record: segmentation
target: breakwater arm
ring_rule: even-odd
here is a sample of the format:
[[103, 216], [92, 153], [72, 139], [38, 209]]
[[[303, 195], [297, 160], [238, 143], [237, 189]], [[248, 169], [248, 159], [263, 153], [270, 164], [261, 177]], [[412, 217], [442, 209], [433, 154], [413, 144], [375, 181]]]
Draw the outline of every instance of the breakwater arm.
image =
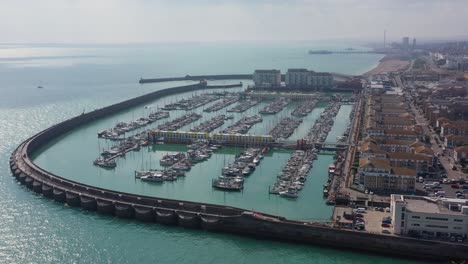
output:
[[141, 78], [139, 81], [140, 84], [149, 83], [165, 82], [174, 81], [186, 81], [215, 80], [248, 80], [252, 79], [253, 74], [233, 74], [229, 75], [194, 75], [196, 76], [187, 75], [183, 77], [179, 77], [159, 78], [147, 78], [149, 79]]

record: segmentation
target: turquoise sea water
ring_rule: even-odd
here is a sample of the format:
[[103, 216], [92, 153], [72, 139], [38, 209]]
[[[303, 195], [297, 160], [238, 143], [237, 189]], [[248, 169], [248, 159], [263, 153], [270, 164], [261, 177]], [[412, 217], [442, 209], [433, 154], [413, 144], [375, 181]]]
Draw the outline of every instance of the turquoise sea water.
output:
[[[8, 168], [8, 156], [22, 140], [55, 123], [75, 115], [157, 89], [182, 83], [140, 85], [136, 81], [141, 77], [176, 76], [188, 74], [229, 73], [248, 73], [257, 68], [276, 68], [284, 70], [290, 67], [305, 67], [310, 69], [354, 74], [364, 72], [376, 64], [380, 55], [353, 55], [313, 56], [305, 54], [309, 48], [323, 48], [309, 43], [277, 44], [266, 43], [244, 44], [190, 44], [118, 46], [0, 45], [0, 211], [0, 263], [256, 263], [412, 263], [416, 262], [334, 249], [260, 240], [229, 235], [138, 223], [71, 209], [29, 192], [11, 178]], [[157, 146], [153, 149], [132, 153], [120, 164], [123, 170], [116, 170], [116, 175], [88, 166], [80, 166], [96, 156], [100, 148], [105, 147], [105, 141], [98, 143], [95, 132], [96, 126], [106, 128], [121, 119], [143, 116], [141, 107], [88, 126], [59, 140], [37, 158], [37, 162], [46, 168], [78, 181], [120, 189], [133, 187], [132, 191], [156, 195], [153, 188], [125, 181], [129, 179], [124, 177], [131, 164], [145, 167], [149, 162], [146, 156], [153, 156], [155, 161], [166, 146]], [[284, 152], [273, 152], [269, 158], [272, 162], [263, 164], [248, 180], [243, 196], [227, 196], [209, 191], [197, 194], [190, 193], [191, 185], [203, 180], [188, 176], [174, 192], [169, 184], [158, 191], [164, 196], [178, 195], [174, 198], [208, 201], [215, 198], [229, 204], [243, 205], [245, 200], [254, 199], [253, 192], [267, 193], [267, 187], [271, 180], [267, 175], [290, 156]], [[284, 205], [285, 199], [274, 201], [263, 198], [252, 205], [268, 209], [272, 213], [289, 215], [296, 218], [326, 218], [331, 209], [313, 198], [321, 189], [321, 167], [331, 163], [332, 156], [321, 156], [314, 167], [300, 199], [307, 200], [299, 208]], [[228, 162], [232, 150], [226, 149], [198, 167], [193, 168], [194, 172], [220, 160]], [[308, 116], [310, 122], [320, 113], [318, 108]], [[293, 137], [299, 137], [308, 130], [300, 127]], [[347, 118], [344, 107], [337, 118]], [[333, 130], [329, 137], [333, 138], [341, 132]], [[252, 131], [262, 133], [262, 126], [257, 126]], [[37, 89], [38, 84], [45, 88]]]

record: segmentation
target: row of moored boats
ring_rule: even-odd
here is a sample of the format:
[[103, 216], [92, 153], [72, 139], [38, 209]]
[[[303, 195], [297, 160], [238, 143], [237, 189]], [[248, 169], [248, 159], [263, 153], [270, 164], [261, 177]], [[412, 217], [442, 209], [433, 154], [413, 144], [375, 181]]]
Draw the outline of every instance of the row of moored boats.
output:
[[165, 122], [167, 123], [162, 124], [157, 127], [159, 130], [172, 131], [178, 130], [180, 128], [186, 125], [196, 121], [200, 119], [202, 115], [195, 113], [188, 113], [171, 121]]
[[288, 116], [287, 118], [283, 118], [270, 132], [269, 134], [273, 136], [274, 139], [281, 138], [286, 139], [292, 135], [294, 131], [303, 121], [303, 119], [289, 118]]
[[130, 123], [122, 122], [117, 123], [114, 128], [104, 130], [98, 133], [98, 137], [113, 140], [122, 140], [126, 139], [122, 135], [126, 133], [137, 129], [143, 127], [156, 121], [165, 118], [169, 118], [169, 112], [161, 111], [150, 113], [148, 117], [144, 118], [140, 118]]
[[198, 125], [190, 130], [192, 132], [203, 132], [207, 133], [211, 132], [224, 124], [225, 120], [231, 119], [235, 118], [232, 116], [221, 115], [213, 117], [209, 120], [203, 122]]
[[224, 98], [221, 102], [218, 102], [214, 104], [203, 110], [203, 111], [208, 112], [210, 112], [217, 111], [230, 105], [236, 102], [240, 99], [240, 96], [238, 95], [234, 95], [232, 96], [228, 96]]
[[244, 183], [244, 177], [249, 176], [256, 168], [260, 163], [264, 156], [263, 156], [268, 150], [268, 148], [249, 148], [241, 154], [236, 157], [234, 162], [223, 168], [222, 171], [221, 176], [213, 180], [212, 185], [215, 188], [223, 190], [234, 191], [239, 191], [243, 189]]
[[247, 133], [254, 124], [259, 123], [263, 121], [262, 117], [259, 115], [252, 115], [254, 116], [250, 116], [244, 117], [232, 125], [223, 130], [221, 133], [228, 134], [243, 134]]
[[199, 107], [219, 99], [220, 98], [219, 96], [215, 96], [211, 94], [204, 94], [200, 95], [195, 95], [188, 99], [182, 99], [174, 103], [171, 103], [166, 105], [161, 109], [166, 110], [191, 110]]
[[273, 187], [269, 190], [271, 194], [277, 194], [283, 197], [290, 198], [297, 198], [305, 183], [307, 179], [308, 172], [312, 168], [313, 164], [313, 160], [317, 159], [317, 153], [313, 150], [309, 150], [305, 151], [301, 150], [297, 150], [291, 156], [281, 172], [277, 176], [277, 180]]
[[282, 97], [272, 102], [259, 111], [260, 114], [275, 114], [281, 111], [282, 110], [289, 104], [290, 100]]
[[100, 157], [93, 161], [94, 165], [104, 168], [116, 168], [116, 163], [115, 159], [118, 157], [123, 157], [127, 152], [132, 151], [136, 151], [140, 150], [140, 146], [148, 146], [149, 142], [147, 139], [146, 131], [138, 134], [131, 136], [121, 141], [117, 144], [113, 146], [109, 149], [102, 152]]
[[185, 153], [181, 152], [177, 153], [164, 155], [160, 160], [160, 165], [166, 168], [162, 170], [147, 170], [135, 171], [135, 177], [143, 181], [153, 182], [174, 181], [179, 177], [185, 176], [185, 173], [191, 169], [196, 163], [202, 162], [210, 158], [213, 151], [218, 149], [220, 145], [211, 145], [204, 141], [198, 141], [188, 146], [188, 151]]
[[246, 100], [232, 108], [227, 110], [227, 112], [239, 112], [237, 113], [243, 112], [260, 103], [260, 100], [254, 99], [248, 99]]
[[308, 133], [307, 138], [312, 142], [325, 142], [326, 139], [333, 126], [334, 122], [334, 118], [335, 118], [341, 106], [341, 102], [332, 102], [327, 107], [320, 116], [315, 122], [313, 126]]
[[295, 108], [291, 114], [293, 116], [300, 117], [304, 117], [308, 115], [316, 106], [317, 102], [317, 100], [311, 99], [312, 100], [307, 100], [305, 101], [297, 107]]

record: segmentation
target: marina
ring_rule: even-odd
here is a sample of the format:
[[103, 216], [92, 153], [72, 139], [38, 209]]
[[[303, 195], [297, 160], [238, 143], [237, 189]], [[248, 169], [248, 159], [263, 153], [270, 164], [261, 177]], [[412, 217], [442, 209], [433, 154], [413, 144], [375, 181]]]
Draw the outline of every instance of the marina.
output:
[[[105, 183], [118, 189], [138, 193], [155, 194], [170, 198], [175, 195], [180, 198], [205, 201], [216, 199], [221, 203], [241, 205], [248, 201], [264, 201], [253, 203], [255, 208], [262, 208], [268, 212], [286, 215], [292, 218], [301, 219], [309, 217], [327, 219], [331, 209], [327, 207], [323, 193], [323, 185], [328, 181], [328, 174], [326, 170], [322, 173], [319, 169], [333, 162], [332, 156], [319, 154], [308, 174], [308, 181], [304, 183], [303, 191], [294, 199], [284, 199], [284, 196], [269, 195], [266, 190], [276, 182], [277, 176], [284, 168], [294, 151], [270, 148], [258, 166], [242, 169], [250, 180], [241, 184], [232, 179], [218, 181], [220, 188], [213, 186], [214, 180], [213, 175], [205, 171], [221, 172], [229, 164], [234, 164], [237, 156], [249, 147], [261, 149], [275, 140], [270, 132], [283, 118], [291, 118], [291, 114], [303, 100], [289, 102], [279, 113], [261, 116], [256, 114], [269, 103], [259, 102], [244, 113], [228, 112], [226, 107], [214, 112], [206, 112], [201, 107], [188, 113], [177, 110], [167, 110], [174, 119], [167, 122], [156, 121], [148, 130], [133, 134], [140, 140], [132, 139], [120, 147], [130, 136], [116, 144], [106, 141], [108, 155], [102, 157], [116, 163], [114, 168], [103, 167], [99, 171], [100, 176], [93, 178], [88, 177], [92, 172], [80, 174], [80, 180], [90, 181], [97, 185], [101, 177], [112, 177], [113, 181]], [[286, 140], [306, 137], [309, 126], [319, 119], [329, 100], [326, 96], [323, 101], [318, 102], [313, 111], [303, 118], [308, 123], [302, 122]], [[191, 146], [200, 140], [210, 144], [211, 154], [203, 153], [190, 157]], [[193, 97], [195, 92], [179, 94], [175, 97], [156, 100], [147, 105], [163, 105], [174, 100]], [[192, 131], [207, 127], [212, 119], [220, 121], [222, 115], [229, 118], [220, 126], [208, 133]], [[301, 199], [312, 196], [316, 197], [316, 206], [322, 211], [304, 209], [309, 205]], [[123, 115], [118, 119], [123, 120], [141, 112], [145, 113], [148, 109], [137, 108]], [[220, 89], [209, 93], [216, 96], [230, 96]], [[96, 143], [95, 141], [81, 141], [91, 150]], [[211, 192], [212, 188], [222, 190], [232, 188], [235, 192]], [[181, 127], [175, 130], [161, 130], [162, 126], [170, 126]], [[153, 176], [140, 179], [134, 177], [136, 171], [141, 172], [140, 176]], [[115, 117], [99, 124], [104, 126], [115, 121]], [[279, 206], [265, 207], [258, 205], [274, 203]], [[179, 160], [171, 161], [171, 156], [181, 155]], [[140, 151], [132, 151], [139, 149], [131, 142], [140, 144]], [[315, 164], [322, 164], [314, 171]], [[192, 188], [198, 190], [195, 197]], [[213, 144], [224, 145], [221, 149]], [[221, 193], [226, 193], [227, 197], [220, 196]], [[246, 198], [237, 197], [238, 193]], [[208, 107], [218, 102], [212, 102]], [[294, 204], [282, 204], [285, 202]], [[98, 128], [94, 131], [103, 130]]]
[[[140, 259], [142, 250], [150, 258], [165, 263], [199, 261], [254, 262], [269, 254], [268, 261], [275, 263], [284, 262], [285, 255], [290, 263], [299, 263], [311, 258], [326, 263], [332, 262], [345, 263], [351, 259], [367, 263], [407, 263], [411, 262], [361, 253], [297, 244], [280, 243], [207, 232], [165, 227], [160, 224], [142, 224], [118, 219], [112, 214], [108, 218], [57, 204], [32, 193], [8, 177], [7, 163], [2, 166], [5, 173], [3, 199], [5, 207], [4, 228], [6, 238], [4, 261], [18, 263], [27, 261], [41, 263], [50, 261], [65, 262], [79, 259], [89, 262], [99, 257], [113, 263], [125, 260], [120, 256], [124, 253], [131, 259]], [[244, 150], [240, 147], [225, 147], [213, 153], [211, 158], [194, 166], [176, 181], [155, 185], [134, 178], [134, 170], [142, 168], [164, 170], [159, 164], [160, 157], [168, 153], [187, 152], [186, 146], [178, 144], [152, 144], [138, 151], [130, 151], [122, 158], [116, 158], [118, 167], [104, 171], [90, 163], [104, 148], [109, 149], [113, 144], [110, 140], [96, 140], [96, 132], [111, 128], [120, 121], [128, 122], [147, 115], [143, 104], [90, 122], [63, 133], [54, 134], [56, 139], [31, 153], [28, 157], [40, 167], [73, 182], [105, 189], [106, 195], [118, 201], [109, 208], [121, 210], [123, 206], [117, 195], [113, 196], [112, 191], [133, 194], [137, 197], [147, 196], [184, 202], [186, 206], [174, 207], [180, 214], [170, 210], [157, 209], [158, 222], [166, 214], [178, 223], [188, 218], [187, 207], [189, 201], [238, 207], [308, 221], [325, 221], [331, 214], [331, 209], [322, 198], [322, 188], [328, 177], [328, 166], [333, 163], [333, 156], [319, 154], [297, 199], [285, 199], [278, 195], [267, 195], [267, 187], [275, 182], [277, 173], [282, 169], [291, 155], [291, 150], [272, 149], [248, 179], [242, 192], [221, 192], [212, 190], [211, 179], [218, 176], [224, 164], [231, 163], [236, 155]], [[132, 47], [118, 49], [131, 56], [117, 57], [131, 60], [131, 65], [115, 65], [123, 60], [113, 60], [113, 47], [105, 50], [112, 63], [95, 63], [98, 59], [86, 59], [86, 68], [78, 63], [64, 67], [53, 67], [53, 73], [46, 67], [28, 67], [5, 71], [5, 79], [14, 92], [9, 95], [22, 94], [21, 83], [13, 80], [23, 80], [24, 76], [36, 76], [47, 89], [34, 89], [42, 92], [43, 96], [35, 95], [33, 99], [16, 100], [4, 99], [3, 119], [9, 129], [5, 136], [2, 151], [5, 161], [21, 141], [59, 122], [121, 101], [175, 85], [164, 83], [132, 84], [133, 77], [169, 76], [185, 76], [193, 66], [187, 65], [187, 50], [174, 52], [164, 49], [163, 53]], [[223, 53], [232, 63], [220, 65], [218, 57], [211, 54], [218, 48], [189, 45], [196, 50], [192, 59], [201, 64], [194, 74], [206, 74], [216, 65], [219, 72], [237, 71], [243, 73], [247, 64], [270, 65], [283, 68], [291, 64], [289, 49], [262, 47], [255, 49], [235, 46], [234, 52]], [[365, 61], [349, 63], [340, 58], [314, 63], [313, 69], [320, 71], [331, 69], [338, 72], [357, 73], [371, 66], [379, 59], [375, 56]], [[280, 120], [290, 114], [296, 105], [292, 103], [276, 115], [264, 116], [264, 121], [253, 126], [249, 132], [256, 135], [267, 134], [276, 123], [269, 120]], [[303, 137], [324, 109], [326, 103], [320, 102], [288, 140], [294, 141]], [[348, 107], [343, 105], [326, 142], [331, 142], [341, 135]], [[191, 92], [155, 100], [150, 104], [163, 106], [184, 97], [193, 96]], [[142, 212], [157, 213], [153, 209], [138, 205], [133, 207], [130, 201], [130, 209], [135, 208], [133, 218], [140, 219]], [[201, 226], [219, 220], [199, 210]], [[213, 117], [208, 111], [200, 120], [179, 129], [186, 131]], [[214, 132], [218, 132], [242, 118], [234, 112], [234, 120], [228, 120]], [[260, 104], [245, 112], [245, 116], [257, 114], [264, 105]], [[89, 195], [84, 188], [79, 190], [83, 197], [83, 205], [89, 203]], [[142, 59], [148, 64], [143, 71], [134, 66]], [[179, 117], [184, 111], [171, 111], [171, 119]], [[67, 185], [68, 196], [75, 195], [72, 185]], [[98, 199], [97, 202], [101, 209], [109, 201]], [[310, 61], [299, 59], [295, 63], [310, 65]], [[263, 56], [245, 56], [243, 50]], [[190, 76], [176, 85], [189, 84]], [[138, 129], [125, 134], [125, 138], [142, 130]], [[194, 109], [197, 114], [211, 104]], [[176, 67], [163, 63], [168, 57]], [[165, 120], [146, 126], [155, 128]], [[271, 65], [271, 56], [279, 59]], [[202, 235], [204, 243], [195, 243]], [[100, 50], [85, 52], [98, 55]], [[216, 175], [207, 175], [206, 171], [214, 171]], [[225, 114], [225, 108], [214, 114]], [[18, 250], [32, 254], [17, 254]], [[44, 191], [51, 187], [44, 184]], [[232, 83], [219, 81], [221, 85]], [[57, 58], [58, 63], [65, 61]]]

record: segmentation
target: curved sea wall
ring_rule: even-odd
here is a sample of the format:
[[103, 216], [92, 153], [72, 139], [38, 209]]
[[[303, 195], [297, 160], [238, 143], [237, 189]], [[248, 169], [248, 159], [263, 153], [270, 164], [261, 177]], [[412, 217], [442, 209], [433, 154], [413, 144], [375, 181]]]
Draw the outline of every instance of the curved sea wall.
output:
[[99, 213], [114, 215], [118, 217], [170, 225], [177, 225], [188, 228], [200, 228], [206, 230], [218, 231], [260, 237], [331, 246], [376, 253], [426, 259], [446, 259], [450, 257], [460, 259], [468, 259], [468, 246], [460, 244], [421, 240], [392, 236], [386, 236], [355, 231], [335, 229], [324, 225], [306, 222], [288, 220], [282, 217], [259, 213], [233, 207], [203, 203], [144, 196], [108, 190], [72, 181], [51, 173], [34, 164], [30, 157], [41, 148], [57, 137], [82, 125], [131, 107], [162, 97], [173, 94], [192, 91], [207, 88], [203, 85], [197, 84], [165, 89], [141, 96], [87, 113], [69, 119], [42, 131], [21, 143], [10, 157], [10, 168], [14, 177], [32, 191], [61, 203], [66, 203], [70, 206], [80, 207], [84, 210], [95, 211]]

